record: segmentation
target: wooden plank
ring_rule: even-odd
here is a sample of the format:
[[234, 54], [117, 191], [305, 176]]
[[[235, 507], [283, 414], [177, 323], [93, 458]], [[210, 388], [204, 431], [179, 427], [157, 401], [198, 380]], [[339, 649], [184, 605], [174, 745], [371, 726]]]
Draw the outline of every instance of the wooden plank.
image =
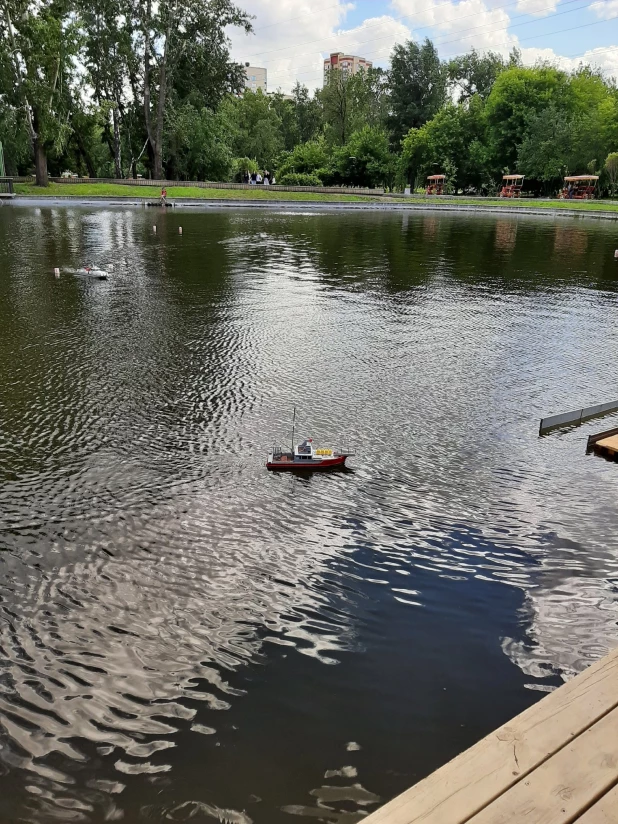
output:
[[618, 706], [618, 648], [607, 656], [432, 774], [363, 820], [365, 824], [462, 824], [605, 715]]
[[618, 824], [618, 786], [616, 786], [577, 820], [576, 824]]
[[469, 824], [512, 824], [516, 822], [529, 821], [535, 824], [569, 824], [618, 782], [618, 710], [617, 708], [579, 736], [471, 819]]
[[618, 451], [618, 435], [613, 435], [615, 436], [607, 437], [598, 441], [594, 444], [595, 448], [605, 451], [613, 455]]
[[587, 452], [599, 441], [607, 437], [618, 434], [618, 428], [614, 428], [597, 434], [589, 436], [587, 443]]

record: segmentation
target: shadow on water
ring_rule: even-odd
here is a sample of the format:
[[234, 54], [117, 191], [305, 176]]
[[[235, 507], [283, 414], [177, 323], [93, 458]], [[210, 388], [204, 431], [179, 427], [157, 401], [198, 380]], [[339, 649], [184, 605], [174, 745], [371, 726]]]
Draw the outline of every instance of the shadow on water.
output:
[[[421, 214], [297, 214], [248, 211], [195, 212], [63, 207], [0, 209], [0, 819], [81, 822], [170, 820], [276, 824], [310, 819], [349, 824], [449, 759], [616, 645], [617, 530], [614, 465], [584, 456], [585, 439], [598, 422], [538, 439], [539, 418], [615, 396], [616, 296], [613, 227], [600, 221]], [[358, 452], [344, 472], [269, 474], [264, 465], [271, 439], [286, 431], [294, 405], [303, 411], [305, 433], [333, 444], [345, 433]], [[107, 283], [70, 275], [87, 261], [114, 266]]]

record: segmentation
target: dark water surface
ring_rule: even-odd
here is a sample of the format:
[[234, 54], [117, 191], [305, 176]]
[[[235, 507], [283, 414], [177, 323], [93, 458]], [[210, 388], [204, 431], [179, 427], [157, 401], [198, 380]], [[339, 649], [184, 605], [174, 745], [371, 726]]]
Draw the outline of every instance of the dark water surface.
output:
[[[598, 221], [482, 216], [167, 210], [5, 206], [0, 218], [0, 821], [84, 822], [160, 820], [276, 824], [306, 820], [350, 824], [508, 719], [618, 643], [618, 466], [585, 453], [585, 438], [613, 420], [537, 438], [540, 416], [618, 398], [618, 265], [612, 258], [618, 239], [615, 224]], [[292, 406], [299, 407], [300, 433], [328, 446], [344, 436], [359, 450], [349, 473], [303, 477], [270, 475], [263, 466], [269, 444], [289, 438]], [[86, 280], [73, 271], [87, 262], [115, 265], [108, 282]]]

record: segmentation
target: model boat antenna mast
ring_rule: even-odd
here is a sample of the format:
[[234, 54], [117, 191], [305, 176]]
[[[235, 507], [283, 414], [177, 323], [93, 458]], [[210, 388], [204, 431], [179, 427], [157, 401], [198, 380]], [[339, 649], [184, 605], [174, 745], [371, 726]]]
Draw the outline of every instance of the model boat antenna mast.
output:
[[292, 454], [294, 454], [295, 431], [295, 429], [296, 407], [294, 407], [293, 412], [293, 417], [292, 438]]

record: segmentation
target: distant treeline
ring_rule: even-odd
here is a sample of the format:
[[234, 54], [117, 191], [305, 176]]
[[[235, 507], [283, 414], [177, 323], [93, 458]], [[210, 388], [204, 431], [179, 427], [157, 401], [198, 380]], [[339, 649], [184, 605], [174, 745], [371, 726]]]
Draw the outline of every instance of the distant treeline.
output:
[[231, 60], [226, 28], [233, 25], [251, 32], [252, 18], [229, 0], [178, 0], [173, 4], [148, 0], [4, 0], [0, 5], [0, 133], [8, 174], [35, 173], [39, 184], [46, 185], [48, 173], [59, 175], [66, 170], [89, 177], [145, 177], [188, 180], [240, 180], [246, 171], [268, 170], [276, 174], [277, 182], [300, 185], [422, 186], [428, 174], [446, 173], [448, 191], [495, 192], [504, 172], [520, 172], [527, 176], [526, 188], [538, 193], [554, 193], [566, 174], [600, 174], [601, 189], [614, 193], [618, 172], [618, 93], [614, 81], [585, 65], [570, 74], [546, 63], [524, 68], [517, 50], [506, 59], [495, 53], [474, 51], [449, 61], [441, 61], [432, 42], [397, 44], [392, 53], [390, 70], [374, 69], [351, 76], [332, 70], [327, 86], [313, 93], [297, 82], [291, 99], [279, 93], [269, 96], [244, 90], [244, 68]]

